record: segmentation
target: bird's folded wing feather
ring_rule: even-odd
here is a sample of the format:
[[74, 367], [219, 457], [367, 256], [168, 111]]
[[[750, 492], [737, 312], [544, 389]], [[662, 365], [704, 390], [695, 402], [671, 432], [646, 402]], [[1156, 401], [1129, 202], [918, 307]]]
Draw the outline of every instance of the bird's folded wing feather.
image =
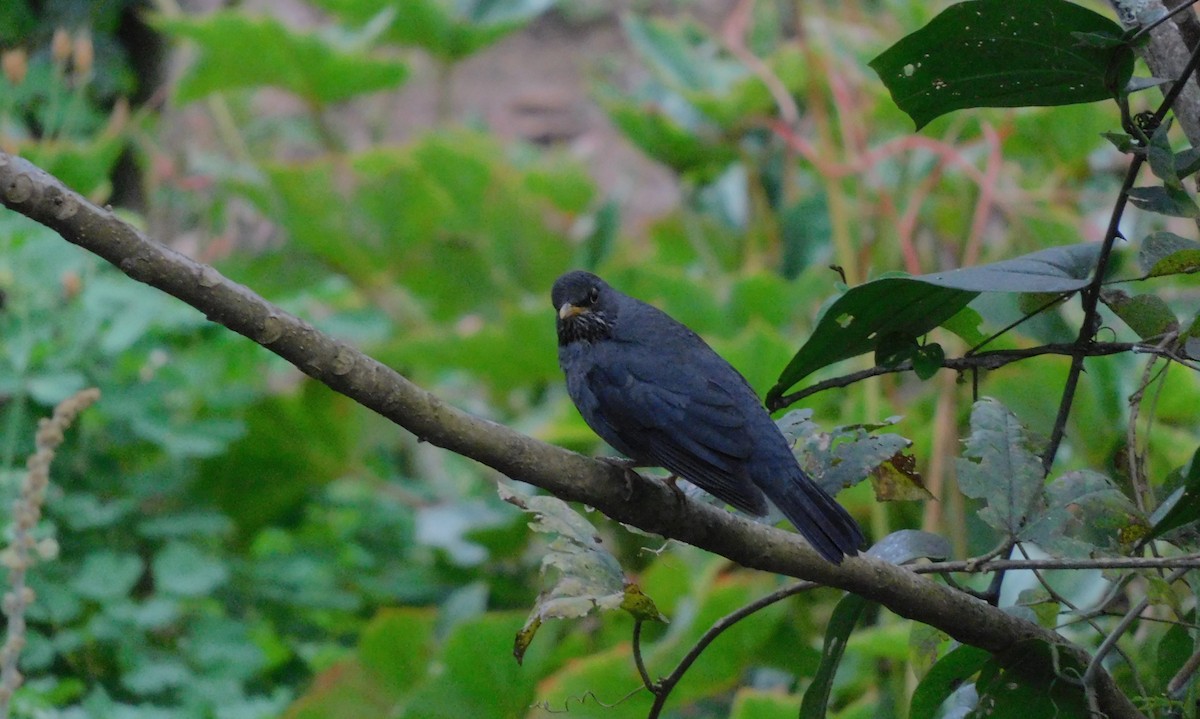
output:
[[619, 431], [623, 441], [636, 452], [690, 481], [739, 509], [760, 515], [766, 512], [764, 498], [745, 473], [745, 464], [753, 449], [753, 439], [749, 434], [744, 410], [739, 406], [737, 393], [742, 379], [731, 372], [727, 380], [714, 379], [699, 367], [684, 368], [667, 366], [651, 354], [644, 358], [623, 357], [596, 364], [589, 372], [588, 384], [607, 422]]

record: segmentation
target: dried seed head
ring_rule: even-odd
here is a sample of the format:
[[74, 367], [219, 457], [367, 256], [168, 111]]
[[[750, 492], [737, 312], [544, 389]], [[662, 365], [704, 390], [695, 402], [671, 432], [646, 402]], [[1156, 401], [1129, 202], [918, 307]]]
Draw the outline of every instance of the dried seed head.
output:
[[77, 32], [73, 44], [73, 50], [72, 54], [75, 78], [86, 78], [92, 70], [94, 62], [94, 45], [89, 31], [85, 29]]
[[51, 55], [57, 65], [65, 65], [70, 58], [72, 50], [72, 42], [68, 33], [65, 29], [60, 27], [54, 31], [51, 43]]
[[28, 68], [28, 59], [26, 51], [21, 47], [3, 52], [0, 56], [0, 66], [7, 81], [15, 87], [20, 85], [24, 81]]

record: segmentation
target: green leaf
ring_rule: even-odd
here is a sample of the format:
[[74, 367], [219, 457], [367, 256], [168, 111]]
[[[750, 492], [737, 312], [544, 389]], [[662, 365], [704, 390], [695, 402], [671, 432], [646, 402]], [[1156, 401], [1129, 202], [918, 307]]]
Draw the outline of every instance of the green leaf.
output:
[[610, 255], [616, 243], [620, 226], [620, 206], [615, 200], [609, 199], [594, 214], [594, 227], [580, 246], [577, 256], [579, 259], [573, 265], [595, 272]]
[[783, 393], [813, 372], [830, 364], [874, 350], [882, 337], [920, 337], [954, 315], [976, 297], [978, 293], [938, 286], [912, 278], [883, 278], [852, 288], [834, 302], [821, 317], [811, 336], [784, 369], [774, 387], [768, 393], [768, 406], [776, 407]]
[[767, 397], [767, 405], [775, 409], [782, 394], [809, 374], [830, 364], [885, 346], [916, 343], [916, 339], [952, 318], [981, 292], [1071, 292], [1087, 286], [1099, 251], [1096, 242], [1050, 248], [1012, 259], [979, 266], [917, 276], [882, 278], [850, 289], [824, 312], [808, 341], [787, 365]]
[[888, 88], [896, 104], [914, 120], [918, 130], [938, 116], [960, 109], [978, 107], [1018, 107], [1074, 104], [1114, 98], [1132, 76], [1134, 55], [1124, 43], [1106, 48], [1080, 42], [1076, 33], [1098, 33], [1119, 39], [1123, 29], [1106, 17], [1065, 0], [973, 0], [952, 5], [919, 30], [905, 37], [869, 63]]
[[1177, 177], [1181, 178], [1185, 178], [1200, 170], [1200, 148], [1191, 147], [1176, 154], [1174, 160], [1174, 171]]
[[1122, 153], [1129, 153], [1140, 150], [1140, 148], [1131, 135], [1125, 133], [1111, 132], [1105, 132], [1100, 135], [1107, 140]]
[[315, 4], [353, 24], [364, 25], [386, 13], [391, 19], [384, 39], [394, 43], [419, 47], [442, 60], [453, 62], [462, 60], [520, 27], [554, 5], [557, 0], [466, 0], [451, 2], [433, 0], [313, 0]]
[[1143, 271], [1147, 273], [1147, 278], [1174, 274], [1188, 274], [1200, 270], [1200, 242], [1165, 231], [1153, 232], [1143, 239], [1138, 252], [1138, 262]]
[[542, 623], [548, 619], [579, 618], [596, 611], [625, 609], [640, 619], [655, 621], [666, 621], [650, 599], [626, 579], [617, 560], [605, 548], [593, 526], [563, 501], [547, 496], [521, 496], [500, 485], [499, 490], [502, 499], [534, 515], [535, 519], [530, 525], [533, 530], [555, 536], [542, 559], [542, 575], [553, 579], [553, 585], [540, 592], [535, 605], [522, 629], [517, 635], [514, 647], [514, 655], [519, 664]]
[[95, 202], [107, 199], [112, 190], [110, 180], [113, 168], [127, 144], [127, 135], [107, 133], [86, 141], [62, 138], [22, 144], [19, 148], [20, 155]]
[[126, 596], [133, 588], [143, 573], [143, 563], [137, 555], [130, 553], [119, 553], [106, 550], [102, 550], [87, 555], [72, 584], [77, 592], [84, 597], [100, 601], [106, 601]]
[[152, 562], [152, 567], [156, 588], [166, 593], [187, 596], [202, 596], [207, 595], [227, 581], [229, 572], [227, 567], [218, 559], [202, 552], [193, 545], [177, 541], [168, 544], [156, 554]]
[[804, 696], [801, 706], [800, 719], [825, 719], [836, 672], [845, 651], [847, 640], [865, 609], [871, 604], [867, 599], [855, 594], [846, 594], [838, 603], [827, 625], [820, 665]]
[[1168, 121], [1160, 123], [1151, 136], [1149, 144], [1146, 149], [1148, 163], [1153, 174], [1164, 182], [1165, 186], [1181, 189], [1182, 185], [1177, 172], [1175, 155], [1171, 148], [1169, 136], [1169, 129], [1172, 124]]
[[1128, 192], [1129, 201], [1137, 207], [1146, 211], [1167, 216], [1191, 218], [1200, 216], [1200, 209], [1187, 191], [1181, 187], [1159, 186], [1131, 188]]
[[123, 686], [138, 695], [149, 696], [196, 681], [196, 677], [183, 662], [166, 656], [142, 655], [137, 663], [121, 677]]
[[940, 370], [945, 359], [945, 351], [939, 343], [929, 342], [919, 348], [912, 358], [914, 372], [921, 380], [927, 380], [931, 378]]
[[614, 90], [599, 93], [597, 99], [612, 121], [631, 142], [653, 159], [666, 165], [677, 173], [693, 176], [700, 180], [711, 180], [737, 159], [736, 148], [716, 137], [704, 137], [657, 106], [627, 99]]
[[[1189, 632], [1187, 624], [1171, 624], [1159, 641], [1154, 656], [1155, 661], [1153, 666], [1157, 673], [1158, 685], [1164, 693], [1168, 683], [1191, 656], [1195, 648], [1195, 643]], [[1183, 622], [1193, 623], [1195, 614], [1194, 610], [1183, 617]]]
[[1052, 664], [1063, 676], [1078, 677], [1083, 675], [1085, 668], [1071, 656], [1040, 641], [1026, 640], [985, 665], [976, 684], [979, 697], [978, 706], [986, 709], [986, 716], [996, 719], [1028, 719], [1032, 717], [1054, 717], [1058, 719], [1084, 719], [1090, 716], [1083, 688], [1052, 673], [1029, 671], [1031, 666]]
[[448, 639], [437, 661], [431, 665], [436, 668], [414, 692], [399, 716], [409, 719], [457, 719], [464, 717], [483, 719], [506, 719], [527, 714], [539, 676], [536, 665], [521, 667], [504, 656], [507, 645], [520, 625], [520, 619], [516, 614], [492, 612], [458, 625]]
[[940, 326], [956, 335], [968, 345], [974, 347], [983, 343], [986, 337], [980, 329], [983, 319], [979, 312], [969, 307], [965, 307]]
[[956, 648], [948, 653], [937, 662], [922, 679], [913, 693], [910, 704], [909, 713], [910, 719], [934, 719], [938, 714], [938, 710], [956, 689], [966, 681], [977, 674], [992, 656], [987, 651], [971, 646], [964, 645]]
[[157, 19], [154, 24], [161, 30], [176, 37], [195, 41], [200, 53], [178, 85], [177, 100], [181, 103], [191, 102], [214, 92], [262, 86], [282, 87], [307, 101], [320, 105], [344, 101], [359, 95], [398, 87], [407, 77], [407, 66], [397, 59], [372, 57], [361, 52], [343, 51], [314, 34], [292, 31], [278, 21], [268, 17], [252, 17], [237, 11], [219, 11], [208, 15]]
[[1200, 448], [1194, 454], [1183, 476], [1183, 485], [1169, 496], [1151, 515], [1152, 529], [1147, 539], [1157, 538], [1172, 530], [1200, 519]]
[[[439, 321], [460, 321], [468, 314], [478, 314], [480, 319], [499, 320], [514, 290], [548, 288], [571, 259], [572, 247], [546, 222], [546, 199], [530, 192], [522, 176], [504, 158], [506, 153], [494, 138], [463, 130], [433, 133], [403, 148], [373, 148], [347, 158], [329, 157], [301, 164], [282, 164], [267, 166], [268, 181], [278, 197], [276, 205], [261, 208], [276, 214], [296, 245], [350, 278], [358, 286], [377, 293], [380, 287], [401, 286], [422, 302], [422, 308]], [[454, 338], [443, 326], [439, 338], [444, 342]]]
[[761, 689], [745, 687], [739, 689], [734, 696], [729, 712], [728, 719], [795, 719], [799, 708], [799, 701], [795, 696], [770, 689]]
[[1131, 525], [1138, 524], [1145, 526], [1145, 521], [1130, 499], [1123, 494], [1109, 478], [1099, 473], [1087, 470], [1077, 470], [1052, 480], [1045, 488], [1046, 509], [1040, 516], [1033, 518], [1020, 534], [1021, 538], [1035, 543], [1046, 551], [1056, 556], [1087, 557], [1120, 550], [1121, 537]]
[[[274, 395], [246, 409], [246, 433], [223, 453], [202, 462], [196, 494], [216, 503], [232, 518], [243, 538], [252, 537], [258, 530], [297, 509], [314, 489], [342, 475], [355, 432], [360, 428], [361, 417], [348, 411], [349, 401], [316, 382], [304, 381], [294, 393]], [[252, 478], [256, 488], [254, 492], [246, 492], [247, 478]], [[304, 442], [296, 442], [297, 436], [306, 438]]]
[[[912, 445], [911, 441], [897, 434], [871, 434], [868, 428], [860, 426], [838, 427], [828, 433], [816, 431], [815, 426], [809, 431], [810, 422], [804, 422], [798, 429], [805, 432], [797, 449], [804, 467], [825, 490], [835, 494], [842, 489], [853, 486], [869, 477], [873, 479], [880, 469]], [[783, 429], [791, 437], [797, 430], [794, 426]], [[796, 422], [793, 413], [788, 415], [787, 424]]]
[[398, 696], [415, 684], [424, 673], [434, 652], [434, 629], [437, 619], [437, 612], [430, 608], [403, 607], [381, 609], [363, 629], [358, 646], [358, 658], [361, 665], [378, 679], [383, 687]]
[[672, 23], [655, 19], [646, 20], [635, 14], [625, 14], [622, 18], [622, 25], [630, 44], [644, 62], [656, 71], [666, 84], [678, 89], [704, 90], [713, 88], [713, 76], [712, 63], [714, 54], [712, 44], [695, 25]]
[[913, 360], [919, 352], [920, 346], [916, 338], [900, 333], [889, 333], [881, 336], [875, 347], [874, 361], [877, 366], [895, 368], [904, 362]]
[[1179, 329], [1178, 319], [1167, 303], [1160, 296], [1148, 294], [1130, 296], [1121, 290], [1106, 289], [1101, 292], [1100, 299], [1108, 307], [1137, 334], [1140, 339], [1147, 340], [1160, 337], [1165, 333]]
[[1044, 474], [1040, 458], [1031, 449], [1031, 440], [1026, 430], [1012, 413], [997, 401], [985, 398], [975, 403], [970, 419], [971, 433], [965, 441], [964, 456], [956, 461], [958, 480], [963, 493], [969, 497], [983, 500], [986, 505], [978, 514], [989, 525], [1011, 536], [1017, 536], [1041, 498]]

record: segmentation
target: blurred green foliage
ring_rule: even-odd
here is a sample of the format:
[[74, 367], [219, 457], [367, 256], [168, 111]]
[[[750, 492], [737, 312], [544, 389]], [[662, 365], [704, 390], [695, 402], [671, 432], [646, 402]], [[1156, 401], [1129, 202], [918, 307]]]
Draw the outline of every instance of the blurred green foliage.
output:
[[[49, 53], [53, 28], [26, 3], [0, 4], [18, 30], [0, 40], [29, 47], [30, 76], [0, 92], [3, 139], [83, 192], [103, 200], [116, 156], [133, 140], [146, 173], [147, 221], [170, 209], [227, 238], [247, 211], [283, 241], [204, 249], [227, 274], [472, 412], [582, 452], [602, 450], [566, 398], [556, 365], [548, 286], [568, 267], [595, 268], [620, 289], [658, 305], [702, 334], [764, 394], [804, 352], [820, 356], [790, 382], [830, 379], [885, 341], [864, 335], [855, 351], [799, 341], [842, 317], [840, 301], [887, 318], [894, 296], [871, 294], [895, 269], [926, 276], [1089, 240], [1120, 187], [1100, 132], [1121, 127], [1109, 105], [942, 114], [918, 136], [864, 67], [893, 41], [930, 19], [935, 9], [908, 0], [823, 6], [800, 19], [793, 2], [755, 2], [740, 46], [696, 21], [631, 13], [621, 19], [639, 81], [600, 80], [595, 99], [631, 143], [675, 173], [684, 199], [677, 211], [634, 225], [568, 154], [502, 141], [481, 127], [438, 126], [398, 144], [352, 142], [338, 134], [337, 111], [404, 83], [421, 52], [450, 67], [527, 24], [554, 3], [321, 0], [329, 16], [311, 32], [241, 10], [154, 20], [173, 42], [192, 42], [199, 57], [174, 89], [176, 104], [203, 99], [226, 151], [196, 152], [166, 181], [158, 173], [171, 160], [153, 115], [101, 129], [111, 96], [131, 90], [124, 65], [98, 65], [86, 82]], [[39, 227], [0, 213], [0, 492], [13, 496], [37, 418], [71, 392], [92, 384], [104, 391], [60, 453], [42, 532], [61, 546], [61, 558], [38, 566], [17, 714], [78, 717], [440, 717], [645, 716], [650, 704], [630, 657], [631, 618], [621, 612], [543, 624], [520, 666], [511, 658], [513, 639], [535, 602], [550, 537], [530, 534], [525, 515], [496, 496], [493, 472], [420, 443], [179, 303], [133, 282]], [[1121, 550], [1120, 532], [1154, 520], [1132, 507], [1128, 396], [1142, 387], [1145, 359], [1129, 354], [1091, 360], [1069, 423], [1067, 451], [1048, 487], [1036, 473], [996, 486], [983, 458], [1037, 462], [1032, 450], [1052, 426], [1067, 362], [1043, 357], [980, 375], [980, 391], [998, 400], [972, 405], [971, 388], [934, 369], [928, 383], [901, 374], [805, 398], [810, 411], [784, 420], [814, 475], [847, 464], [876, 475], [840, 496], [875, 539], [926, 523], [965, 557], [989, 551], [1009, 531], [1079, 553]], [[754, 614], [720, 637], [685, 676], [668, 704], [683, 716], [796, 717], [801, 695], [816, 681], [838, 717], [931, 715], [969, 679], [981, 695], [1012, 703], [1009, 668], [887, 613], [834, 625], [849, 647], [834, 660], [821, 643], [839, 596], [816, 589]], [[666, 674], [719, 618], [780, 587], [782, 580], [585, 515], [619, 563], [671, 622], [643, 629], [643, 649], [652, 675]], [[1178, 366], [1162, 374], [1136, 425], [1143, 475], [1159, 496], [1185, 496], [1196, 439], [1197, 378]], [[1161, 273], [1171, 285], [1138, 285], [1184, 328], [1195, 326], [1194, 242], [1164, 234], [1190, 230], [1147, 212], [1126, 218], [1137, 246], [1117, 259], [1123, 277]], [[923, 358], [934, 345], [954, 355], [1022, 316], [1030, 288], [986, 286], [966, 310], [921, 317], [897, 344]], [[1147, 625], [1126, 649], [1146, 662], [1117, 676], [1156, 695], [1194, 648], [1184, 623]], [[1060, 303], [989, 344], [1004, 350], [1075, 339], [1080, 313]], [[959, 436], [970, 435], [963, 495], [945, 474], [928, 487], [941, 502], [875, 502], [866, 488], [904, 483], [923, 497], [919, 474], [955, 462]], [[1105, 579], [1053, 580], [1059, 597], [1011, 602], [1050, 626], [1071, 619], [1060, 598], [1084, 601]], [[302, 101], [299, 117], [261, 116], [251, 99], [260, 87], [279, 88]], [[1132, 342], [1143, 320], [1115, 301], [1104, 331]], [[1156, 587], [1170, 621], [1193, 622], [1191, 599], [1174, 587]], [[996, 519], [1012, 488], [1025, 493], [1020, 515], [1045, 520], [1016, 528]], [[1095, 508], [1105, 523], [1079, 527], [1076, 508]], [[1195, 538], [1172, 526], [1177, 547]], [[112, 30], [93, 16], [97, 39]], [[1100, 633], [1071, 635], [1094, 646]]]

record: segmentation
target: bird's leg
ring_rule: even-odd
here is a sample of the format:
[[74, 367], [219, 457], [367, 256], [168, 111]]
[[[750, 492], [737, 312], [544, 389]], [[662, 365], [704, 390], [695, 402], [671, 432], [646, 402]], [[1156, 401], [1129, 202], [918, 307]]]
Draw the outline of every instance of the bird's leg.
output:
[[683, 489], [677, 485], [677, 481], [679, 478], [677, 474], [672, 473], [663, 481], [675, 495], [681, 504], [687, 501], [687, 496]]
[[633, 492], [633, 479], [630, 475], [636, 475], [635, 468], [641, 465], [635, 460], [627, 458], [602, 456], [596, 458], [600, 461], [623, 470], [623, 477], [625, 485], [625, 494], [624, 499], [629, 502], [632, 498]]

